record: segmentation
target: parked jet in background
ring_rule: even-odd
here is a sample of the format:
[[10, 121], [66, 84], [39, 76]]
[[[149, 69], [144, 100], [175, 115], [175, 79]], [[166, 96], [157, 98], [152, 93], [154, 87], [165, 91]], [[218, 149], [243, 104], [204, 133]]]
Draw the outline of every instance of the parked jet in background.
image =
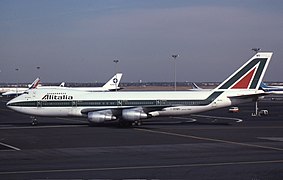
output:
[[196, 83], [192, 82], [192, 86], [194, 90], [201, 90], [203, 89], [199, 87]]
[[122, 73], [117, 73], [106, 83], [101, 87], [65, 87], [65, 82], [62, 82], [58, 87], [50, 86], [38, 86], [37, 89], [43, 89], [41, 88], [48, 89], [52, 89], [56, 88], [61, 89], [76, 90], [92, 92], [99, 91], [111, 91], [120, 90], [119, 84], [122, 77]]
[[139, 124], [144, 119], [152, 117], [167, 116], [175, 116], [188, 115], [230, 106], [255, 101], [260, 97], [268, 94], [259, 88], [273, 53], [271, 52], [259, 52], [248, 61], [215, 89], [208, 91], [145, 91], [129, 92], [125, 91], [109, 92], [88, 92], [69, 89], [32, 89], [20, 96], [13, 99], [7, 103], [7, 107], [15, 111], [36, 116], [71, 116], [86, 117], [90, 123], [100, 123], [113, 120], [118, 120], [123, 124]]
[[204, 89], [198, 86], [196, 83], [192, 82], [191, 85], [192, 83], [192, 89], [188, 89], [191, 91], [209, 91], [213, 89]]
[[2, 96], [18, 96], [24, 93], [25, 92], [29, 89], [33, 89], [37, 87], [40, 81], [39, 77], [38, 79], [37, 77], [32, 84], [28, 85], [28, 88], [20, 88], [16, 87], [14, 88], [2, 88]]
[[264, 91], [269, 92], [273, 94], [283, 94], [283, 86], [268, 86], [264, 83], [262, 82], [260, 86]]
[[111, 91], [120, 90], [121, 88], [119, 86], [120, 81], [122, 77], [122, 73], [118, 73], [116, 74], [105, 84], [101, 87], [65, 87], [65, 89], [69, 89], [85, 91], [93, 92], [96, 91]]
[[[29, 89], [33, 89], [35, 88], [40, 89], [42, 88], [47, 89], [51, 88], [52, 89], [56, 88], [71, 89], [85, 91], [91, 91], [89, 92], [96, 91], [111, 91], [120, 90], [119, 84], [122, 76], [122, 73], [118, 73], [112, 77], [104, 86], [100, 87], [65, 87], [65, 82], [63, 82], [58, 86], [43, 86], [39, 85], [40, 80], [38, 77], [30, 86], [29, 84], [29, 88], [12, 88], [6, 89], [6, 92], [2, 93], [2, 96], [12, 96], [12, 97], [21, 95]], [[4, 92], [4, 89], [3, 90]]]
[[17, 88], [10, 89], [10, 90], [4, 93], [2, 93], [2, 96], [13, 97], [18, 96], [26, 92], [26, 91], [30, 89], [41, 88], [49, 88], [64, 87], [65, 83], [66, 82], [62, 82], [59, 86], [42, 86], [38, 83], [40, 83], [40, 79], [38, 77], [32, 84], [28, 85], [30, 87], [28, 88], [20, 88], [20, 90]]

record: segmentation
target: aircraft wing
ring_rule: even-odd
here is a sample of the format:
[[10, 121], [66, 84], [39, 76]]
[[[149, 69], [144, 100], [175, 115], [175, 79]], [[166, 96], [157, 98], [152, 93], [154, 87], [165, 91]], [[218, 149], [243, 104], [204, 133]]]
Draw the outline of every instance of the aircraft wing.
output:
[[128, 107], [117, 107], [101, 109], [88, 108], [81, 111], [81, 113], [88, 117], [89, 122], [93, 123], [97, 123], [102, 122], [109, 120], [113, 120], [122, 119], [132, 121], [132, 122], [137, 120], [150, 118], [150, 117], [154, 116], [151, 112], [158, 111], [162, 111], [163, 109], [164, 108], [169, 106], [159, 106], [155, 107], [151, 106], [145, 107], [147, 106], [130, 106]]
[[87, 108], [82, 110], [81, 113], [86, 115], [90, 112], [97, 112], [106, 110], [110, 110], [114, 113], [112, 114], [120, 115], [122, 110], [127, 109], [134, 109], [139, 108], [137, 109], [144, 111], [142, 112], [148, 113], [154, 111], [160, 111], [165, 108], [170, 107], [172, 106], [165, 105], [167, 106], [163, 105], [159, 105], [161, 106], [150, 106], [134, 107], [126, 107], [120, 108], [122, 107], [108, 108], [103, 109], [99, 108], [101, 109], [95, 108]]

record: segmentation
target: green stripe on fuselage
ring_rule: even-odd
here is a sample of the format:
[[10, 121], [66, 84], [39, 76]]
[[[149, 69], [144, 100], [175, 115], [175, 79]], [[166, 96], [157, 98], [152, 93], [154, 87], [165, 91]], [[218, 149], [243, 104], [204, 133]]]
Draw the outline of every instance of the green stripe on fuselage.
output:
[[152, 106], [150, 107], [159, 106], [176, 106], [180, 105], [189, 106], [204, 106], [209, 104], [214, 101], [217, 97], [223, 93], [223, 91], [216, 91], [218, 92], [213, 92], [209, 97], [203, 100], [97, 100], [99, 101], [94, 100], [90, 100], [82, 101], [84, 100], [60, 101], [55, 100], [51, 101], [28, 101], [11, 103], [7, 106], [31, 107], [97, 107], [106, 106], [104, 107], [111, 106]]

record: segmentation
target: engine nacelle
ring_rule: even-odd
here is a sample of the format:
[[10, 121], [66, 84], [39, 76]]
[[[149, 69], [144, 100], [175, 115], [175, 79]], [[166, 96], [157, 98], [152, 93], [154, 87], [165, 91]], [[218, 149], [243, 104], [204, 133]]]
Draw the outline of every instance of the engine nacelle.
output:
[[90, 112], [88, 114], [88, 120], [91, 122], [97, 123], [101, 123], [107, 121], [116, 120], [116, 117], [113, 115], [111, 110], [104, 110], [100, 111]]
[[133, 109], [124, 109], [122, 112], [122, 116], [124, 120], [132, 121], [141, 120], [139, 119], [144, 119], [148, 118], [148, 115], [140, 108], [137, 108]]

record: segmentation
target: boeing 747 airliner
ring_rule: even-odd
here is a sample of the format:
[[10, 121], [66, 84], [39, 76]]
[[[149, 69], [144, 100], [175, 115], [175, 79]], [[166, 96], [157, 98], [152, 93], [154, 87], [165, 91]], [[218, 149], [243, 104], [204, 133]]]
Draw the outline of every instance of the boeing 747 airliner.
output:
[[230, 106], [254, 101], [268, 93], [259, 88], [273, 53], [271, 52], [258, 52], [249, 60], [216, 88], [208, 91], [145, 91], [129, 92], [125, 91], [109, 92], [86, 92], [69, 89], [33, 89], [22, 95], [13, 99], [7, 103], [7, 107], [15, 111], [35, 116], [67, 116], [83, 117], [87, 118], [90, 123], [99, 123], [116, 120], [124, 124], [138, 124], [144, 119], [153, 117], [170, 116], [177, 116], [188, 115]]

